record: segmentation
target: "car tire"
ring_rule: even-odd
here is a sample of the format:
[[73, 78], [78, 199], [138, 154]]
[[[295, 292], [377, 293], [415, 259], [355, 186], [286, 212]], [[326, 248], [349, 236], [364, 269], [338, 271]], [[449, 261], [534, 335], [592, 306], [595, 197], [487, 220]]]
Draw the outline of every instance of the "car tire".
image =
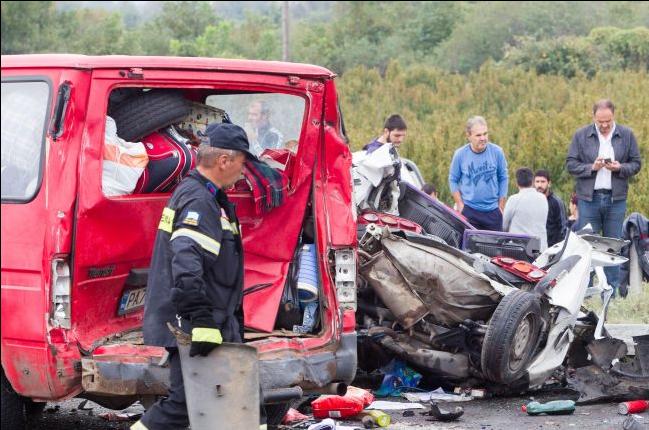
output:
[[1, 396], [0, 400], [1, 406], [1, 426], [3, 429], [24, 430], [26, 425], [26, 421], [24, 403], [23, 399], [16, 393], [6, 377], [3, 369], [1, 377]]
[[280, 403], [278, 404], [269, 404], [265, 405], [266, 414], [267, 418], [267, 423], [269, 428], [278, 426], [279, 425], [291, 406], [291, 403]]
[[189, 102], [180, 91], [160, 89], [162, 90], [153, 90], [128, 98], [111, 110], [111, 117], [115, 120], [118, 136], [127, 141], [134, 142], [155, 131], [179, 121], [190, 113], [191, 106]]
[[525, 372], [539, 339], [541, 328], [541, 315], [539, 299], [533, 294], [523, 291], [517, 290], [505, 296], [498, 305], [489, 322], [483, 343], [481, 355], [482, 372], [487, 379], [495, 383], [508, 384], [520, 378]]

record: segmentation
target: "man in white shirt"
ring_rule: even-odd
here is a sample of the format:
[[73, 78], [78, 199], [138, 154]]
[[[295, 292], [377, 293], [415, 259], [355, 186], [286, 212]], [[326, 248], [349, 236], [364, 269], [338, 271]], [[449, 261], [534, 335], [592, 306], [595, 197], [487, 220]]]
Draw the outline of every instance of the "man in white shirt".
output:
[[[595, 233], [608, 237], [618, 238], [622, 237], [622, 227], [625, 216], [629, 178], [637, 174], [641, 167], [641, 160], [636, 138], [630, 128], [615, 123], [614, 118], [615, 107], [610, 100], [600, 100], [593, 105], [593, 117], [594, 123], [581, 128], [574, 134], [566, 161], [566, 169], [576, 178], [576, 191], [578, 202], [578, 229], [590, 223]], [[618, 267], [612, 267], [605, 270], [609, 284], [615, 288], [618, 284]]]
[[540, 238], [540, 246], [541, 252], [547, 248], [547, 235], [546, 226], [548, 211], [548, 204], [547, 199], [544, 194], [538, 192], [533, 186], [534, 175], [531, 169], [524, 167], [516, 170], [516, 178], [519, 192], [509, 197], [506, 203], [503, 218], [503, 229], [508, 232], [528, 235]]

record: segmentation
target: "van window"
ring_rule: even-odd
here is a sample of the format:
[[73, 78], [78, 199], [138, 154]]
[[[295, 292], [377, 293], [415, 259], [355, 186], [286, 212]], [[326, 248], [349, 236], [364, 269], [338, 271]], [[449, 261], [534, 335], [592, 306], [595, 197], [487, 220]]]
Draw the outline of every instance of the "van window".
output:
[[297, 153], [298, 142], [301, 130], [305, 106], [305, 100], [298, 96], [273, 93], [265, 94], [240, 94], [212, 95], [207, 97], [206, 103], [225, 111], [233, 123], [242, 125], [248, 136], [252, 152], [258, 155], [266, 149], [287, 149]]
[[43, 81], [10, 81], [1, 83], [1, 194], [2, 200], [25, 202], [30, 201], [35, 195], [39, 186], [40, 178], [40, 168], [42, 160], [44, 136], [50, 89], [48, 83]]

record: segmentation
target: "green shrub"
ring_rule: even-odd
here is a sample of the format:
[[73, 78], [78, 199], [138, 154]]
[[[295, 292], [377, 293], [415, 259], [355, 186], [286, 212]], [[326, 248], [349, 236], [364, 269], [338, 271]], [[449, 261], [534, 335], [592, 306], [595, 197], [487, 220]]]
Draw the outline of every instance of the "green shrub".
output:
[[408, 137], [400, 152], [417, 163], [426, 179], [437, 186], [441, 199], [448, 203], [452, 201], [448, 187], [448, 169], [454, 151], [465, 142], [463, 129], [466, 121], [471, 115], [484, 115], [488, 122], [492, 141], [502, 146], [508, 159], [510, 176], [510, 194], [516, 192], [513, 173], [518, 167], [527, 166], [533, 169], [546, 168], [551, 172], [554, 190], [567, 202], [574, 186], [574, 180], [564, 167], [566, 154], [573, 134], [578, 128], [592, 121], [591, 108], [594, 101], [608, 96], [617, 104], [616, 121], [632, 127], [638, 141], [645, 166], [631, 181], [627, 212], [638, 211], [649, 216], [649, 123], [646, 119], [649, 111], [648, 78], [646, 71], [601, 72], [589, 79], [581, 72], [572, 78], [554, 75], [541, 75], [515, 67], [505, 68], [488, 63], [478, 71], [465, 75], [455, 74], [424, 66], [400, 67], [393, 63], [387, 69], [383, 78], [376, 70], [357, 67], [345, 73], [338, 82], [342, 109], [353, 150], [357, 150], [379, 134], [384, 120], [390, 113], [401, 113], [408, 124]]

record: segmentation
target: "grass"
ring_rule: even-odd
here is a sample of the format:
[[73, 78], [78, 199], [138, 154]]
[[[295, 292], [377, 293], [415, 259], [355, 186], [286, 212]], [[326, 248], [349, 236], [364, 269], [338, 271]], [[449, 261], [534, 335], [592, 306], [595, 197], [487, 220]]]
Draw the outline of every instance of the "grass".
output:
[[[642, 290], [638, 295], [630, 295], [625, 298], [618, 297], [613, 299], [608, 309], [607, 322], [614, 324], [624, 323], [633, 324], [649, 324], [649, 283], [643, 283]], [[583, 304], [588, 308], [598, 313], [602, 308], [602, 301], [597, 297], [591, 297]]]

